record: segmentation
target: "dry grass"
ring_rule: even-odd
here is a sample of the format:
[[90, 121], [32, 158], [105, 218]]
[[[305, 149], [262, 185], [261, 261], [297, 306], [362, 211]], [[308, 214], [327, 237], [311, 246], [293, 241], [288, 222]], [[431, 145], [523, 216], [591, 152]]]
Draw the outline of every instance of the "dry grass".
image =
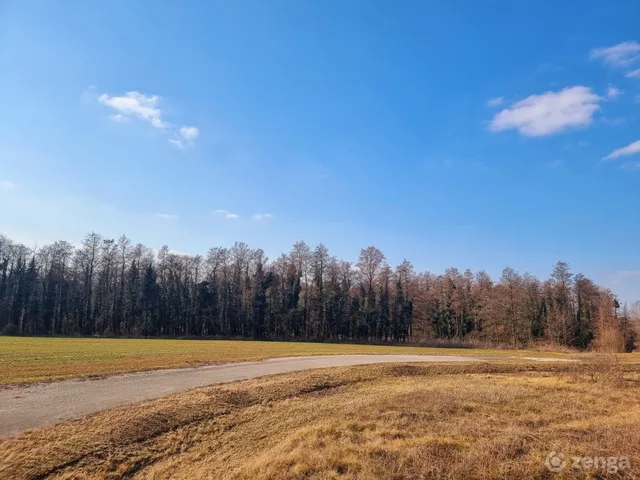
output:
[[0, 478], [25, 478], [90, 479], [94, 478], [187, 479], [334, 479], [507, 478], [511, 479], [552, 478], [543, 461], [550, 451], [559, 451], [568, 456], [629, 456], [631, 469], [612, 473], [602, 469], [572, 470], [570, 463], [558, 478], [630, 478], [640, 467], [640, 369], [635, 365], [625, 365], [625, 384], [615, 388], [593, 380], [582, 364], [517, 363], [446, 365], [390, 365], [341, 368], [284, 375], [205, 388], [96, 414], [84, 419], [30, 432], [0, 442]]
[[0, 384], [13, 384], [55, 380], [67, 378], [114, 374], [157, 369], [191, 367], [200, 365], [288, 356], [339, 354], [438, 354], [510, 356], [551, 356], [570, 357], [566, 354], [500, 350], [481, 350], [403, 346], [389, 346], [288, 342], [270, 342], [206, 340], [119, 339], [79, 338], [0, 337]]

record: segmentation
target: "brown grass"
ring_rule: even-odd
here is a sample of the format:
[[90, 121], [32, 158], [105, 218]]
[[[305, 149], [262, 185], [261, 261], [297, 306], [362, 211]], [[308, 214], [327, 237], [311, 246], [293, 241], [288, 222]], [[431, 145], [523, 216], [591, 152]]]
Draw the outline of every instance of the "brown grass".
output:
[[592, 379], [582, 364], [489, 363], [462, 365], [389, 365], [342, 368], [283, 375], [207, 388], [103, 412], [84, 419], [30, 432], [0, 442], [0, 478], [15, 479], [29, 478], [84, 479], [102, 478], [179, 479], [334, 479], [507, 478], [512, 479], [553, 478], [543, 461], [550, 451], [583, 456], [628, 456], [632, 469], [612, 473], [601, 469], [573, 470], [569, 464], [558, 478], [628, 478], [640, 468], [640, 369], [635, 365], [625, 365], [625, 383], [617, 389]]

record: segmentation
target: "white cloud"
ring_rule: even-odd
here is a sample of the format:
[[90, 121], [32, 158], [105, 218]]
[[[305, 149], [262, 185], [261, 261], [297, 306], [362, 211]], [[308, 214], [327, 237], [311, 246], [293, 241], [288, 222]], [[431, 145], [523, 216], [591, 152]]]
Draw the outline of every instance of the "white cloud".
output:
[[0, 191], [12, 190], [13, 189], [16, 187], [15, 183], [11, 181], [5, 180], [0, 180]]
[[177, 219], [178, 217], [179, 216], [174, 214], [160, 213], [156, 213], [155, 216], [162, 219]]
[[217, 209], [219, 210], [215, 210], [215, 213], [222, 215], [226, 218], [231, 219], [236, 219], [241, 217], [238, 214], [230, 212], [226, 210], [222, 209]]
[[640, 153], [640, 139], [630, 144], [625, 147], [619, 148], [615, 150], [602, 159], [607, 160], [615, 159], [619, 157], [624, 156]]
[[622, 92], [622, 91], [613, 86], [609, 86], [607, 92], [607, 98], [612, 99], [614, 99], [618, 97]]
[[606, 63], [613, 66], [622, 67], [628, 66], [636, 62], [640, 61], [640, 43], [633, 41], [626, 41], [611, 47], [602, 47], [591, 50], [591, 57], [601, 59]]
[[638, 69], [632, 70], [626, 73], [625, 76], [628, 78], [636, 78], [640, 79], [640, 68]]
[[174, 145], [180, 148], [184, 148], [192, 144], [199, 135], [199, 128], [192, 126], [183, 126], [178, 129], [170, 123], [163, 119], [163, 113], [159, 106], [161, 99], [158, 95], [148, 96], [142, 93], [136, 91], [127, 92], [122, 96], [111, 96], [105, 93], [99, 96], [98, 100], [101, 104], [111, 108], [117, 112], [109, 116], [112, 121], [122, 123], [137, 119], [150, 124], [153, 127], [162, 130], [170, 135], [169, 142]]
[[495, 107], [500, 105], [504, 103], [504, 97], [500, 96], [502, 97], [496, 97], [491, 99], [487, 102], [487, 106], [490, 107]]
[[260, 221], [273, 218], [273, 216], [272, 214], [264, 213], [258, 213], [253, 215], [253, 219], [259, 221]]
[[603, 99], [592, 92], [591, 88], [583, 86], [575, 86], [566, 88], [557, 92], [549, 91], [539, 95], [532, 95], [518, 102], [496, 114], [490, 124], [490, 129], [495, 132], [513, 129], [526, 136], [542, 136], [560, 132], [570, 127], [585, 126], [592, 122], [594, 113], [600, 108], [598, 103]]
[[[133, 91], [127, 92], [122, 96], [111, 96], [105, 93], [99, 96], [98, 101], [102, 104], [111, 108], [119, 112], [115, 115], [120, 122], [125, 118], [129, 119], [133, 117], [149, 123], [155, 128], [163, 130], [171, 126], [162, 119], [162, 113], [158, 106], [160, 97], [156, 95], [151, 96], [147, 96], [139, 92]], [[115, 119], [113, 115], [111, 118]]]
[[199, 134], [199, 130], [197, 127], [189, 126], [184, 126], [180, 128], [180, 134], [184, 140], [188, 141], [192, 141], [196, 139], [197, 138]]

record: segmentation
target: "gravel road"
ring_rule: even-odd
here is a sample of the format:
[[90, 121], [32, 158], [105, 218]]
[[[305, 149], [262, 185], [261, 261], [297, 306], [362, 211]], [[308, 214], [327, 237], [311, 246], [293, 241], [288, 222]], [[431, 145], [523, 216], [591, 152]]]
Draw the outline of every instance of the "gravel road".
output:
[[194, 368], [165, 370], [119, 375], [92, 380], [72, 380], [0, 390], [0, 437], [6, 437], [29, 429], [47, 426], [66, 420], [83, 417], [89, 414], [116, 406], [164, 396], [202, 386], [310, 369], [383, 363], [432, 362], [475, 362], [481, 359], [469, 356], [429, 355], [333, 355], [329, 356], [285, 357], [254, 362], [246, 362]]

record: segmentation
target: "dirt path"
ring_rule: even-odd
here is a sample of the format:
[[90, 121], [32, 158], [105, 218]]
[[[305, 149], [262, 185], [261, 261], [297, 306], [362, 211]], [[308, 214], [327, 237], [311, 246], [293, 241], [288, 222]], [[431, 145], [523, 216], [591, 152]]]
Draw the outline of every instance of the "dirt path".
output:
[[475, 357], [428, 355], [335, 355], [331, 356], [286, 357], [254, 362], [246, 362], [186, 369], [162, 370], [113, 376], [95, 380], [71, 380], [12, 389], [0, 390], [0, 438], [31, 429], [54, 424], [65, 420], [82, 417], [95, 412], [120, 405], [168, 395], [201, 386], [316, 368], [384, 363], [413, 362], [473, 362], [481, 360]]

